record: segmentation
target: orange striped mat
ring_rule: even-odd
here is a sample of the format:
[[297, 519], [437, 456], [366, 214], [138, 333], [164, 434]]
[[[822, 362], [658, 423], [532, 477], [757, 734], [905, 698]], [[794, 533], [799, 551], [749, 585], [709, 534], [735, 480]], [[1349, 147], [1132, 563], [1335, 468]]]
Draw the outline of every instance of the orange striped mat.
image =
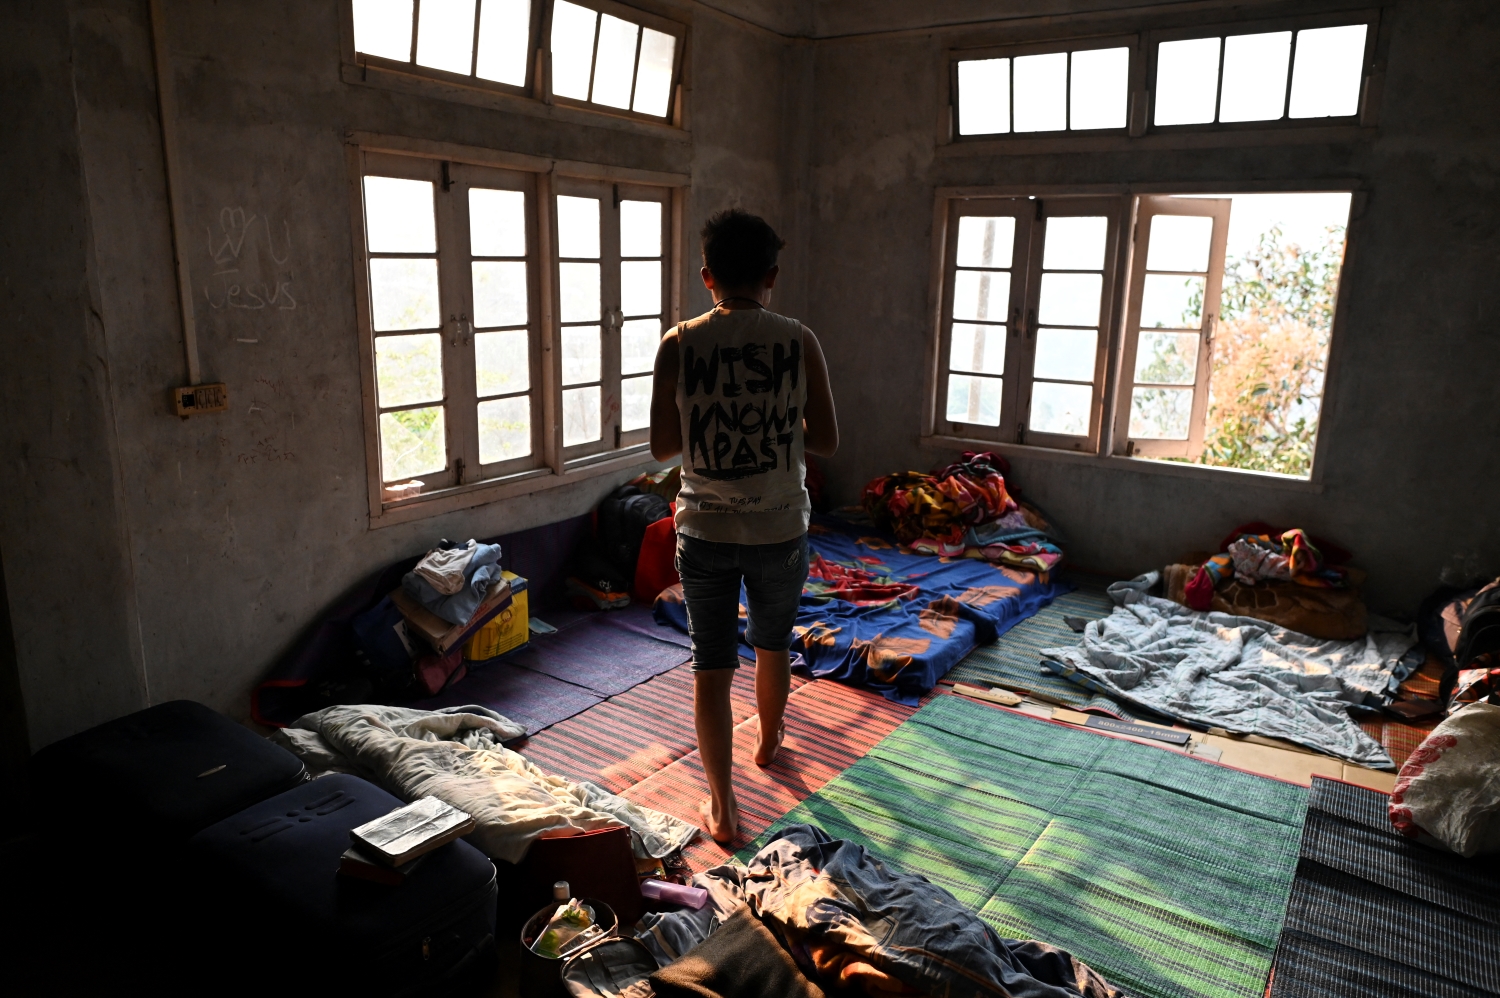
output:
[[[723, 862], [791, 809], [859, 759], [918, 709], [896, 704], [871, 691], [856, 689], [824, 679], [801, 684], [789, 697], [786, 715], [786, 738], [776, 763], [762, 770], [752, 760], [759, 724], [752, 711], [742, 721], [736, 712], [734, 783], [740, 814], [740, 836], [728, 846], [719, 846], [703, 832], [685, 852], [686, 861], [695, 872]], [[698, 824], [700, 820], [698, 806], [709, 795], [699, 755], [695, 750], [622, 792], [627, 799]]]
[[[589, 781], [617, 794], [690, 754], [696, 753], [697, 744], [693, 708], [693, 675], [688, 662], [534, 735], [516, 749], [546, 771], [580, 781]], [[754, 664], [743, 662], [736, 674], [731, 694], [733, 715], [736, 725], [755, 715]], [[793, 691], [809, 681], [796, 675], [791, 678]]]

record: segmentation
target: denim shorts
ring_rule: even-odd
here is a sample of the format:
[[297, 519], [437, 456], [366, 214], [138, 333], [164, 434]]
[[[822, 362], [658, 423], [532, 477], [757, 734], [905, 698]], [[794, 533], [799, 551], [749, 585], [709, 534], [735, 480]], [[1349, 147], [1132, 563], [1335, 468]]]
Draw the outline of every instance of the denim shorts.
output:
[[681, 579], [689, 626], [695, 671], [737, 668], [738, 664], [740, 588], [744, 586], [748, 619], [745, 641], [753, 647], [769, 651], [788, 650], [803, 588], [808, 572], [809, 557], [806, 534], [784, 542], [759, 545], [714, 542], [679, 534], [675, 563]]

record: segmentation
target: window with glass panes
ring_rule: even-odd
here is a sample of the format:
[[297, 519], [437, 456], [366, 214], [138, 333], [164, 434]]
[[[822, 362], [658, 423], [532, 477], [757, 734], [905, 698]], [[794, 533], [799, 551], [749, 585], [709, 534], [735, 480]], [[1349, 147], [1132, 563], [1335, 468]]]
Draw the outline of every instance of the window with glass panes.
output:
[[361, 152], [360, 238], [364, 250], [361, 317], [368, 339], [370, 414], [383, 505], [450, 488], [545, 472], [563, 474], [613, 453], [632, 454], [648, 437], [652, 366], [670, 311], [671, 187], [577, 179], [392, 154]]
[[1135, 135], [1163, 128], [1278, 127], [1357, 120], [1375, 50], [1377, 15], [1369, 11], [1302, 16], [1213, 27], [1154, 30], [1121, 38], [1052, 42], [954, 51], [951, 56], [952, 132], [959, 139], [1114, 130]]
[[354, 46], [360, 55], [522, 89], [528, 79], [535, 21], [532, 0], [424, 0], [419, 4], [412, 0], [352, 0]]
[[365, 154], [362, 183], [369, 331], [372, 338], [381, 481], [387, 486], [420, 478], [425, 492], [535, 467], [541, 455], [536, 392], [540, 333], [535, 291], [534, 179], [528, 174], [406, 157]]
[[644, 441], [648, 432], [652, 365], [666, 319], [668, 269], [665, 265], [669, 209], [666, 189], [559, 178], [556, 203], [561, 360], [562, 443], [568, 459]]
[[1138, 208], [1136, 234], [1137, 262], [1132, 275], [1123, 344], [1128, 404], [1120, 406], [1118, 436], [1128, 441], [1128, 452], [1144, 456], [1196, 457], [1203, 444], [1205, 414], [1208, 404], [1212, 342], [1223, 283], [1226, 243], [1232, 201], [1223, 198], [1142, 197]]
[[422, 76], [475, 89], [497, 90], [608, 110], [612, 114], [658, 120], [672, 119], [686, 36], [684, 24], [610, 0], [395, 0], [350, 0], [354, 63], [399, 72], [405, 77]]
[[554, 0], [549, 37], [551, 93], [557, 97], [658, 118], [668, 117], [672, 111], [673, 87], [685, 28], [681, 25], [607, 0], [584, 3]]
[[1125, 201], [1120, 198], [1000, 198], [954, 200], [949, 207], [947, 276], [938, 355], [942, 360], [938, 393], [941, 417], [955, 435], [1085, 450], [1096, 445], [1099, 433], [1116, 243]]

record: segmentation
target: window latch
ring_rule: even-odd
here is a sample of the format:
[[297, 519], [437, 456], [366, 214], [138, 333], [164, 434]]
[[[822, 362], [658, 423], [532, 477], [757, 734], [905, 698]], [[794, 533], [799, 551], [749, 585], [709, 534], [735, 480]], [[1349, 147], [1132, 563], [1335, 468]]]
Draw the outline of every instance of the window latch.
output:
[[463, 485], [465, 482], [465, 461], [460, 457], [454, 459], [454, 465], [455, 485]]
[[616, 423], [614, 427], [614, 445], [615, 449], [619, 449], [622, 444], [622, 429], [620, 424]]
[[1026, 331], [1027, 338], [1035, 338], [1037, 320], [1037, 313], [1036, 309], [1029, 309], [1027, 314]]
[[473, 326], [466, 314], [449, 316], [452, 329], [450, 344], [456, 349], [460, 344], [461, 339], [466, 346], [472, 342]]

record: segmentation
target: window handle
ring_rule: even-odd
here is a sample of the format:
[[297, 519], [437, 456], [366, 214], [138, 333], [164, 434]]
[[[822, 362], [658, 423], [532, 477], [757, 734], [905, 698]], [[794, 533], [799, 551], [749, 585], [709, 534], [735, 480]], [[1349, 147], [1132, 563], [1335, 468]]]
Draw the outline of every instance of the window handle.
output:
[[1026, 334], [1028, 338], [1035, 338], [1037, 322], [1037, 309], [1032, 309], [1028, 309], [1026, 327]]

